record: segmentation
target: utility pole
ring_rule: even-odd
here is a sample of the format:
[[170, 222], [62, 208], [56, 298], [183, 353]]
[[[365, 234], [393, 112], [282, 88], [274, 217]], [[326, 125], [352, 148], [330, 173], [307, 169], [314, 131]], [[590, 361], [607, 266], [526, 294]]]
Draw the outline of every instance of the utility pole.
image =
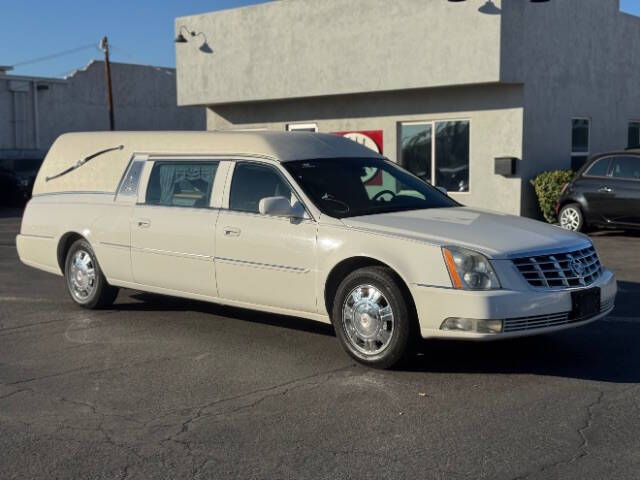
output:
[[105, 58], [106, 88], [107, 86], [107, 105], [109, 117], [110, 130], [112, 131], [115, 130], [114, 121], [113, 98], [112, 91], [111, 76], [109, 56], [109, 46], [107, 36], [103, 36], [100, 43], [100, 49], [104, 52]]

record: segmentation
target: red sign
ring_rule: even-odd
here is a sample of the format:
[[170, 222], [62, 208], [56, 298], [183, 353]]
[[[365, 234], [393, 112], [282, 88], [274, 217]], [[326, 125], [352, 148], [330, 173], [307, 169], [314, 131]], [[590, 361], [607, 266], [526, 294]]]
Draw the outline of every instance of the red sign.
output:
[[[383, 130], [368, 130], [366, 131], [352, 131], [334, 132], [334, 134], [348, 138], [380, 154], [383, 153]], [[372, 177], [366, 181], [366, 185], [382, 185], [382, 174], [380, 170], [376, 170], [372, 173]]]
[[368, 130], [366, 131], [351, 131], [333, 132], [334, 134], [348, 138], [373, 150], [381, 154], [383, 153], [383, 130]]

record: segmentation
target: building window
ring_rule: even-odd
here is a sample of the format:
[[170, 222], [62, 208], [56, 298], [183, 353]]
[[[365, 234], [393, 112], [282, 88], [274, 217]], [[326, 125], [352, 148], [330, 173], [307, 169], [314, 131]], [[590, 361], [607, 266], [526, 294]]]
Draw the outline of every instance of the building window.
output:
[[640, 122], [634, 121], [629, 123], [628, 130], [628, 143], [627, 147], [631, 149], [640, 148]]
[[406, 123], [400, 124], [400, 164], [419, 177], [435, 186], [442, 187], [451, 192], [469, 192], [469, 160], [470, 126], [469, 121], [443, 121], [441, 122], [415, 123]]
[[314, 132], [318, 132], [318, 128], [316, 123], [302, 123], [298, 124], [287, 124], [287, 131], [301, 131]]
[[572, 121], [572, 139], [571, 168], [575, 171], [579, 170], [586, 162], [589, 156], [590, 146], [590, 120], [586, 118], [574, 118]]

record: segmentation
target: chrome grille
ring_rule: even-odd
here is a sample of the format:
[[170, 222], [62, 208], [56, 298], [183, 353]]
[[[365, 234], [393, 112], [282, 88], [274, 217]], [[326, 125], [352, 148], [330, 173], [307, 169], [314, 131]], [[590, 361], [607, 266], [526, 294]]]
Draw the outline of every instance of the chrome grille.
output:
[[[505, 333], [559, 326], [588, 320], [590, 318], [582, 318], [572, 319], [569, 311], [546, 315], [524, 317], [508, 319], [504, 319], [503, 332]], [[614, 306], [614, 298], [601, 304], [600, 314], [610, 311]]]
[[593, 246], [590, 247], [569, 252], [517, 258], [513, 260], [515, 266], [526, 281], [532, 286], [537, 288], [556, 289], [590, 286], [602, 275], [602, 268], [597, 254]]
[[614, 306], [615, 298], [611, 298], [610, 300], [601, 303], [601, 313], [607, 312], [608, 311], [614, 308]]
[[564, 312], [556, 314], [536, 316], [518, 318], [505, 320], [503, 329], [504, 333], [543, 328], [557, 326], [570, 323], [570, 316], [569, 312]]

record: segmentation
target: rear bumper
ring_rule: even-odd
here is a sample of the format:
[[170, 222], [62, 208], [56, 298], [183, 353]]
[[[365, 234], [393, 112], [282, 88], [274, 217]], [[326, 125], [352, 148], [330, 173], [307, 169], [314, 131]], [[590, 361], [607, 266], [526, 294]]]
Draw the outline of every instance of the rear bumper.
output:
[[19, 258], [24, 264], [44, 271], [58, 275], [62, 275], [62, 271], [57, 263], [57, 245], [53, 236], [34, 235], [20, 234], [16, 236], [16, 246]]
[[[597, 315], [576, 321], [568, 318], [572, 309], [571, 290], [553, 291], [540, 291], [532, 289], [525, 291], [500, 290], [483, 292], [465, 291], [445, 288], [411, 285], [410, 289], [417, 309], [422, 338], [449, 338], [473, 340], [494, 340], [535, 335], [566, 329], [587, 324], [605, 316], [613, 310], [617, 287], [615, 276], [611, 271], [605, 269], [600, 277], [591, 287], [599, 287], [601, 291], [601, 311]], [[500, 333], [482, 333], [440, 330], [441, 324], [448, 318], [460, 318], [482, 320], [502, 320], [513, 330]]]

